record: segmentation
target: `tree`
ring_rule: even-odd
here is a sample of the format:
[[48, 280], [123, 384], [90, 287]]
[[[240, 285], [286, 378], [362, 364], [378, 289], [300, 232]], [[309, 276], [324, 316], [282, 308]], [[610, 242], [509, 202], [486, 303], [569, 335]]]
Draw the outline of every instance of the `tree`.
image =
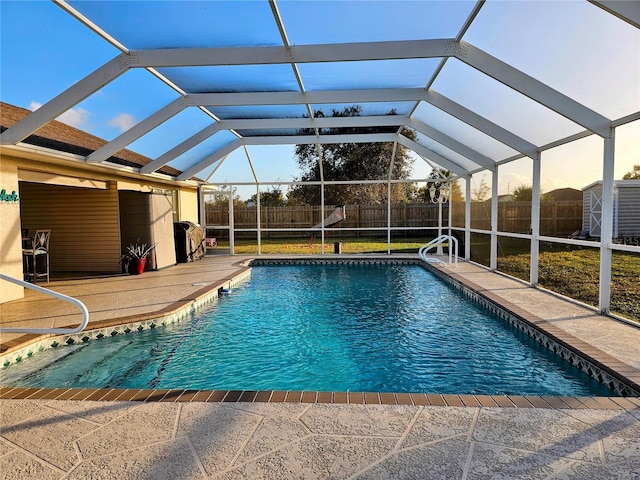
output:
[[[322, 172], [325, 180], [332, 181], [382, 180], [388, 178], [393, 149], [393, 142], [385, 143], [343, 143], [322, 145]], [[387, 202], [387, 184], [375, 184], [325, 185], [325, 204], [333, 205], [356, 204], [378, 204]], [[296, 160], [303, 174], [295, 181], [320, 181], [319, 151], [316, 145], [297, 145], [295, 149]], [[401, 145], [397, 145], [392, 169], [392, 179], [409, 179], [413, 160], [408, 154], [408, 150]], [[316, 205], [320, 204], [320, 188], [316, 185], [299, 185], [292, 188], [289, 193], [289, 200], [293, 202]], [[349, 127], [320, 129], [320, 135], [335, 135], [381, 133], [395, 133], [399, 127]], [[396, 203], [406, 201], [411, 193], [411, 187], [403, 184], [393, 184], [391, 190], [391, 200]], [[333, 109], [331, 117], [352, 117], [362, 115], [362, 106], [353, 105], [340, 111]], [[403, 127], [402, 134], [408, 138], [415, 139], [415, 132]], [[316, 130], [304, 129], [299, 132], [305, 135], [314, 135]], [[325, 117], [324, 112], [320, 110], [314, 112], [314, 118]], [[393, 109], [388, 115], [396, 115]]]
[[[260, 193], [260, 205], [265, 207], [282, 206], [287, 206], [287, 201], [280, 187], [274, 185], [271, 190], [266, 191]], [[246, 203], [252, 205], [257, 205], [257, 194], [252, 195]]]
[[491, 189], [489, 185], [487, 184], [483, 175], [478, 186], [472, 189], [472, 200], [476, 202], [482, 202], [486, 200], [487, 195]]
[[245, 203], [236, 192], [237, 192], [237, 188], [234, 187], [231, 193], [227, 190], [220, 190], [220, 195], [212, 192], [205, 195], [205, 203], [207, 207], [214, 208], [228, 208], [229, 204], [228, 196], [230, 193], [233, 195], [233, 201], [234, 207], [244, 207]]
[[[522, 185], [515, 188], [512, 195], [512, 201], [531, 202], [533, 195], [532, 186]], [[547, 201], [552, 200], [549, 195], [541, 192], [540, 193], [540, 201]]]
[[532, 186], [520, 185], [513, 190], [512, 197], [512, 201], [526, 201], [531, 202], [533, 194]]
[[640, 179], [640, 164], [635, 164], [637, 165], [634, 165], [632, 170], [628, 172], [623, 176], [623, 180], [629, 180]]

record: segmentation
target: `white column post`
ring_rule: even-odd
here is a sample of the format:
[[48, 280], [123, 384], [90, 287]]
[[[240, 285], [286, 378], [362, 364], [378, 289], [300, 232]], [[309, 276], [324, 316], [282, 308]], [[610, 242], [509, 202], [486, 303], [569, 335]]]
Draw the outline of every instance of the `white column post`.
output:
[[540, 224], [540, 192], [541, 170], [541, 155], [539, 151], [533, 162], [532, 193], [531, 216], [530, 264], [530, 286], [534, 287], [538, 285], [539, 278], [539, 246]]
[[[438, 205], [438, 236], [439, 238], [442, 234], [442, 204], [441, 197], [439, 196], [437, 201]], [[442, 243], [437, 244], [436, 254], [439, 255], [443, 255], [443, 250]], [[438, 194], [441, 195], [441, 192]]]
[[497, 270], [497, 252], [498, 254], [497, 246], [498, 214], [498, 173], [496, 168], [491, 172], [492, 176], [492, 187], [491, 210], [491, 229], [490, 252], [490, 269], [493, 271]]
[[321, 254], [324, 255], [325, 253], [325, 237], [324, 222], [325, 204], [324, 193], [325, 185], [324, 181], [323, 164], [322, 160], [323, 154], [322, 145], [320, 143], [316, 144], [318, 154], [319, 170], [321, 185], [320, 183], [321, 193], [321, 210], [320, 214], [321, 226]]
[[604, 314], [609, 313], [610, 308], [611, 280], [612, 251], [611, 249], [613, 226], [614, 198], [614, 163], [615, 129], [610, 127], [610, 135], [604, 139], [603, 172], [602, 195], [601, 233], [600, 246], [599, 311]]
[[471, 234], [470, 230], [471, 226], [471, 175], [467, 175], [465, 179], [465, 250], [464, 255], [466, 260], [469, 261], [471, 255], [470, 250], [471, 238]]
[[234, 256], [234, 243], [235, 239], [234, 232], [234, 193], [233, 186], [229, 184], [229, 236], [230, 254]]
[[453, 189], [452, 185], [452, 181], [449, 181], [448, 186], [449, 195], [448, 202], [449, 203], [448, 210], [448, 227], [447, 231], [449, 236], [453, 235], [452, 234], [452, 211], [453, 207], [452, 194]]
[[325, 232], [324, 225], [325, 203], [325, 194], [324, 190], [325, 188], [324, 179], [321, 182], [321, 210], [320, 214], [321, 226], [321, 252], [323, 256], [325, 253]]
[[391, 246], [390, 248], [391, 242], [391, 183], [389, 179], [387, 185], [387, 254], [391, 256]]
[[256, 213], [257, 217], [256, 221], [257, 231], [257, 235], [258, 255], [261, 255], [261, 213], [260, 190], [260, 185], [256, 183]]
[[[200, 218], [200, 225], [205, 227], [205, 238], [206, 236], [206, 205], [204, 199], [204, 189], [201, 184], [198, 188], [198, 195]], [[176, 206], [173, 204], [174, 212]]]
[[[387, 192], [387, 254], [391, 256], [391, 197], [392, 193], [391, 186], [391, 182], [393, 170], [394, 163], [397, 149], [397, 142], [394, 142], [393, 146], [392, 155], [390, 160], [388, 173]], [[406, 228], [406, 225], [403, 226]]]

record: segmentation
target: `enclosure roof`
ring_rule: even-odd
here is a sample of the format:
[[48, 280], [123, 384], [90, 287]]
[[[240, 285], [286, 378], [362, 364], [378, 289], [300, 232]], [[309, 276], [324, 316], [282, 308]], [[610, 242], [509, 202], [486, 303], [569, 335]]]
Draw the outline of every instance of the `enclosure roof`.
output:
[[[159, 102], [143, 120], [85, 156], [86, 163], [109, 163], [123, 149], [143, 138], [156, 136], [163, 150], [139, 170], [144, 174], [177, 169], [176, 179], [208, 178], [230, 153], [250, 145], [284, 145], [359, 142], [398, 142], [428, 161], [462, 176], [522, 157], [538, 158], [540, 150], [584, 135], [610, 136], [612, 127], [640, 118], [640, 3], [607, 1], [574, 2], [434, 1], [226, 1], [135, 2], [54, 0], [57, 5], [118, 50], [114, 57], [1, 134], [1, 144], [17, 144], [90, 96], [108, 87], [133, 88], [132, 98]], [[127, 81], [140, 73], [163, 89], [155, 98], [151, 90], [135, 90], [139, 82]], [[332, 111], [359, 104], [362, 113], [356, 117], [332, 116]], [[402, 134], [407, 128], [417, 132], [414, 140]], [[180, 129], [182, 137], [163, 133]]]

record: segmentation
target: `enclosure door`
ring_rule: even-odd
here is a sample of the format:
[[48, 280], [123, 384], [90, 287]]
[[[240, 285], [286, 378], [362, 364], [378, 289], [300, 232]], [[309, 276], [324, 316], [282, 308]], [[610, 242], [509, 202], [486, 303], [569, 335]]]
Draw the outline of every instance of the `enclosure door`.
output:
[[[206, 186], [201, 188], [200, 205], [201, 219], [200, 223], [205, 229], [206, 246], [208, 254], [219, 253], [225, 253], [234, 254], [234, 233], [233, 220], [234, 216], [233, 207], [233, 192], [230, 190], [219, 190], [213, 187]], [[216, 238], [215, 247], [213, 242], [208, 240]]]

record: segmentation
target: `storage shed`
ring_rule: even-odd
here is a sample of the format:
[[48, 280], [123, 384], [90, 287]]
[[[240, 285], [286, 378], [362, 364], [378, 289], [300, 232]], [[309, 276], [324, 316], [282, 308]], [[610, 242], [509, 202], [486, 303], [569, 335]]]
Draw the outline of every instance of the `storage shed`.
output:
[[[620, 180], [614, 182], [614, 205], [613, 228], [613, 238], [628, 244], [640, 243], [640, 180]], [[601, 237], [602, 205], [602, 181], [597, 181], [583, 188], [583, 230], [588, 231], [590, 237]]]

